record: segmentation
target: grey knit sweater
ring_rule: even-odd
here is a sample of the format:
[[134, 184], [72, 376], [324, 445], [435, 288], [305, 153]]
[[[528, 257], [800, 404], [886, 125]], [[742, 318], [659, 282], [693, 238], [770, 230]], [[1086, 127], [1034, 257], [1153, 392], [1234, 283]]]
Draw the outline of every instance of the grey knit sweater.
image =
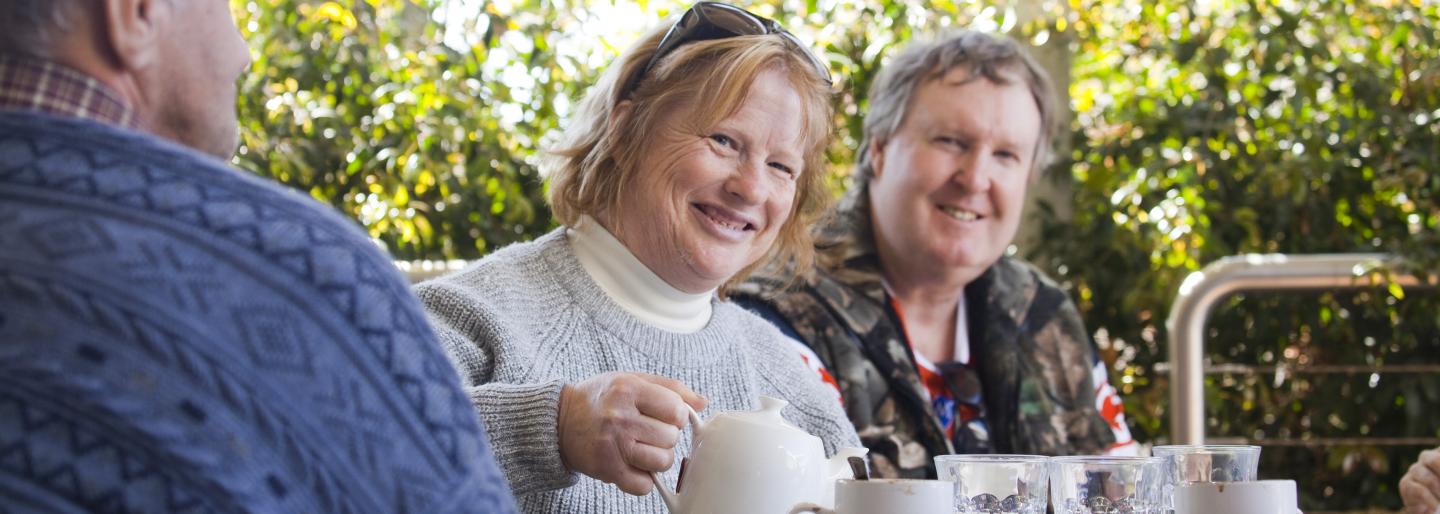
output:
[[[416, 289], [439, 336], [490, 435], [495, 454], [524, 512], [666, 513], [665, 506], [656, 492], [644, 497], [629, 496], [615, 486], [567, 471], [560, 460], [556, 428], [561, 386], [611, 371], [641, 372], [679, 379], [710, 401], [701, 418], [715, 412], [758, 409], [758, 395], [774, 396], [791, 402], [782, 414], [793, 424], [823, 439], [827, 454], [861, 444], [835, 396], [787, 345], [773, 325], [727, 302], [716, 301], [710, 325], [692, 335], [668, 332], [644, 323], [613, 302], [582, 268], [561, 228], [533, 242], [512, 245], [498, 251], [462, 271], [418, 285]], [[679, 453], [686, 455], [692, 431], [683, 431]], [[661, 476], [673, 487], [678, 470], [678, 464]]]

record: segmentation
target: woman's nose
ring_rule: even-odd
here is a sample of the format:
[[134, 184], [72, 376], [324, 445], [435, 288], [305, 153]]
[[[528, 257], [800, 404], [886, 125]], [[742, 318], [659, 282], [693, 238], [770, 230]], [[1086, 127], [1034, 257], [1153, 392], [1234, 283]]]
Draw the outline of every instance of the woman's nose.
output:
[[726, 191], [739, 200], [747, 204], [756, 204], [764, 201], [769, 188], [766, 183], [766, 172], [768, 167], [762, 162], [746, 161], [739, 166], [736, 170], [727, 180], [725, 184]]

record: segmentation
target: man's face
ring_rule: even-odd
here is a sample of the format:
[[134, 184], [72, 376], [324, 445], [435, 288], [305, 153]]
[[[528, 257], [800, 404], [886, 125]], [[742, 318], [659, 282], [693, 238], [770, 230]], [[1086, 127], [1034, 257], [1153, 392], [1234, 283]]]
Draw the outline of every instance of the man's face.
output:
[[869, 186], [874, 227], [881, 254], [888, 270], [902, 269], [921, 277], [937, 277], [962, 272], [971, 281], [1001, 257], [1017, 231], [1041, 127], [1039, 109], [1020, 77], [1013, 77], [1003, 86], [981, 77], [967, 82], [968, 70], [954, 69], [941, 78], [920, 85], [900, 128], [888, 140], [878, 142], [871, 148], [875, 172]]
[[236, 109], [237, 80], [250, 64], [249, 50], [234, 21], [227, 0], [162, 0], [171, 11], [160, 48], [160, 60], [143, 79], [142, 92], [152, 111], [150, 129], [162, 136], [225, 160], [231, 158], [239, 143]]

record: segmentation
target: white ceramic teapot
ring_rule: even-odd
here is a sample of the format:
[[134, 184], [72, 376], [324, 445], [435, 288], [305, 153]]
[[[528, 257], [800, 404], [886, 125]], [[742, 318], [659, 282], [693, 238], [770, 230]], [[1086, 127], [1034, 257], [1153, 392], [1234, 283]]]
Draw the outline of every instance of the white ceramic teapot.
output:
[[812, 503], [828, 507], [833, 505], [835, 479], [853, 478], [847, 458], [865, 456], [865, 448], [844, 448], [827, 461], [821, 439], [787, 423], [780, 414], [788, 402], [762, 395], [760, 411], [728, 412], [713, 416], [707, 421], [701, 421], [695, 412], [691, 411], [690, 420], [694, 436], [688, 461], [683, 465], [679, 482], [674, 492], [660, 480], [659, 474], [651, 473], [657, 489], [670, 512], [675, 514], [770, 513], [786, 513], [799, 504]]

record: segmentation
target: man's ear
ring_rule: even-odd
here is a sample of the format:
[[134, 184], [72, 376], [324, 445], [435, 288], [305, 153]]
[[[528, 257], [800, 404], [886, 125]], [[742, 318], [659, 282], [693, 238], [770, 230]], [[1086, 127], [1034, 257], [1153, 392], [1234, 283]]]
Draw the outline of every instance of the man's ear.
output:
[[190, 2], [198, 0], [99, 0], [103, 9], [102, 27], [107, 41], [120, 68], [128, 70], [144, 69], [156, 63], [161, 57], [160, 47], [164, 40], [164, 32], [174, 15], [174, 1]]
[[879, 178], [882, 173], [884, 161], [884, 152], [886, 144], [885, 139], [876, 139], [871, 141], [868, 150], [872, 174], [870, 178], [872, 180]]
[[[1033, 185], [1037, 182], [1045, 170], [1046, 166], [1041, 162], [1042, 154], [1040, 143], [1037, 143], [1035, 149], [1032, 153], [1029, 177], [1027, 183], [1027, 187]], [[1053, 141], [1046, 142], [1053, 144]], [[1052, 164], [1055, 159], [1051, 159]]]

